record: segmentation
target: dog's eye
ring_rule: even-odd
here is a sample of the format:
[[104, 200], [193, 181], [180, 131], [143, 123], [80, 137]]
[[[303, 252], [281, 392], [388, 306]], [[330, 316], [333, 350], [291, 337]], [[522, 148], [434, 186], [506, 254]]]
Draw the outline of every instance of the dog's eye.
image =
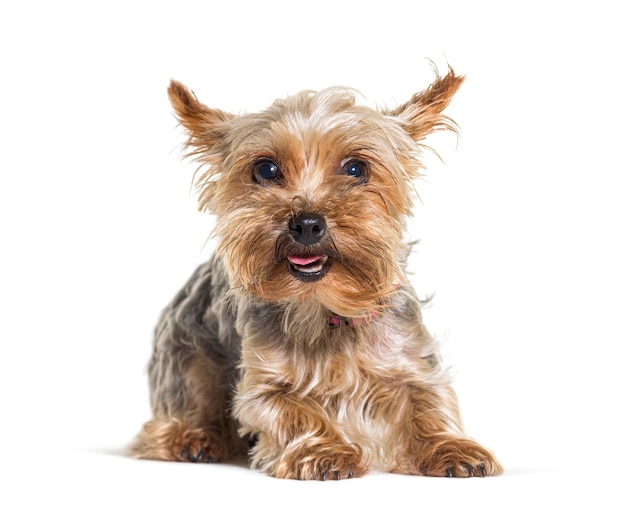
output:
[[275, 182], [279, 180], [282, 176], [281, 172], [279, 168], [273, 161], [269, 160], [260, 160], [254, 164], [253, 169], [253, 176], [255, 181], [262, 184], [269, 182]]
[[352, 177], [358, 180], [358, 183], [363, 183], [367, 182], [368, 178], [368, 167], [366, 163], [360, 160], [354, 159], [348, 159], [342, 166], [341, 170], [341, 174]]

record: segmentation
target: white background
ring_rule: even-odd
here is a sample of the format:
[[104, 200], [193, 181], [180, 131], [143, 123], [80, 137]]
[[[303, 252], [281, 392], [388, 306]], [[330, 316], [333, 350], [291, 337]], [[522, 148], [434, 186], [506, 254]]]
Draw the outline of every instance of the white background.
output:
[[[1, 460], [0, 511], [1, 516], [108, 516], [213, 515], [219, 512], [289, 515], [534, 516], [563, 516], [577, 510], [584, 516], [624, 516], [623, 487], [625, 296], [624, 121], [624, 19], [616, 2], [436, 2], [432, 1], [177, 2], [4, 2], [0, 8], [0, 315]], [[487, 480], [446, 480], [373, 473], [362, 479], [336, 483], [303, 483], [275, 480], [238, 465], [203, 466], [136, 461], [117, 454], [149, 416], [146, 367], [157, 314], [209, 252], [210, 217], [197, 214], [190, 184], [195, 166], [180, 160], [180, 136], [165, 93], [170, 77], [186, 82], [206, 104], [234, 112], [261, 109], [286, 94], [338, 84], [357, 87], [371, 103], [394, 105], [427, 86], [433, 76], [427, 59], [468, 76], [448, 112], [463, 129], [458, 144], [451, 134], [432, 140], [446, 164], [427, 154], [428, 176], [418, 186], [421, 198], [411, 232], [422, 240], [411, 262], [419, 292], [437, 294], [425, 317], [431, 329], [443, 339], [445, 357], [453, 366], [467, 433], [494, 450], [507, 470], [504, 476]]]

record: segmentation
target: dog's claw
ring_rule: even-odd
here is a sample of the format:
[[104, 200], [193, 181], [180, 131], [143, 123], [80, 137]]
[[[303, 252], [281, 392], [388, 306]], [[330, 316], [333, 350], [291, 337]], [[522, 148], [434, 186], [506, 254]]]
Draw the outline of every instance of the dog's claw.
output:
[[354, 478], [355, 474], [353, 468], [349, 467], [347, 472], [345, 472], [340, 469], [331, 469], [327, 470], [325, 469], [319, 471], [319, 480], [323, 481], [330, 480], [340, 480]]
[[196, 455], [190, 453], [189, 447], [187, 444], [180, 453], [180, 457], [185, 460], [192, 463], [215, 463], [215, 458], [210, 455], [203, 449], [199, 450]]
[[[483, 464], [476, 466], [466, 463], [462, 463], [463, 467], [467, 473], [468, 478], [477, 476], [486, 477], [487, 473], [485, 466]], [[451, 467], [446, 469], [445, 476], [449, 478], [456, 478], [457, 476], [453, 467]], [[480, 470], [479, 474], [476, 470]]]

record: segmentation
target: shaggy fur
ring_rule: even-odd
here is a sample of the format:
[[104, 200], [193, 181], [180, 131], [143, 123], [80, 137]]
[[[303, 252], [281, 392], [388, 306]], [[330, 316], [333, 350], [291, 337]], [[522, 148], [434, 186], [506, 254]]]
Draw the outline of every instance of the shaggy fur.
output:
[[354, 91], [341, 88], [305, 92], [277, 101], [264, 112], [236, 116], [201, 104], [185, 86], [172, 80], [168, 92], [178, 120], [188, 133], [187, 154], [202, 164], [197, 180], [200, 208], [216, 215], [217, 252], [206, 264], [202, 264], [163, 313], [157, 327], [149, 373], [153, 418], [145, 424], [132, 449], [137, 457], [210, 463], [248, 454], [252, 466], [279, 478], [336, 479], [362, 475], [371, 469], [418, 475], [469, 477], [499, 474], [501, 467], [491, 453], [462, 434], [457, 401], [434, 343], [422, 323], [419, 300], [405, 275], [405, 261], [408, 250], [404, 233], [413, 202], [412, 182], [420, 175], [422, 140], [434, 130], [455, 130], [455, 124], [442, 113], [463, 81], [452, 70], [396, 109], [374, 109], [357, 104]]

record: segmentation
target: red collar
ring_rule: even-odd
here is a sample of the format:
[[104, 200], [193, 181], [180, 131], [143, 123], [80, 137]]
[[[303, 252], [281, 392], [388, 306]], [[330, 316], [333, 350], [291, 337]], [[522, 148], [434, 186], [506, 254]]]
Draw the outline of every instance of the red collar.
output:
[[354, 327], [362, 325], [368, 323], [376, 318], [376, 313], [372, 312], [370, 318], [364, 317], [360, 317], [352, 319], [346, 318], [338, 315], [334, 315], [330, 316], [329, 321], [329, 325], [336, 327], [346, 326], [350, 327]]
[[[369, 318], [367, 317], [360, 317], [351, 319], [334, 314], [329, 317], [329, 325], [335, 327], [343, 327], [341, 326], [355, 327], [366, 324], [376, 319], [377, 315], [375, 311], [372, 311]], [[400, 286], [400, 282], [394, 284], [394, 289], [396, 289]]]

